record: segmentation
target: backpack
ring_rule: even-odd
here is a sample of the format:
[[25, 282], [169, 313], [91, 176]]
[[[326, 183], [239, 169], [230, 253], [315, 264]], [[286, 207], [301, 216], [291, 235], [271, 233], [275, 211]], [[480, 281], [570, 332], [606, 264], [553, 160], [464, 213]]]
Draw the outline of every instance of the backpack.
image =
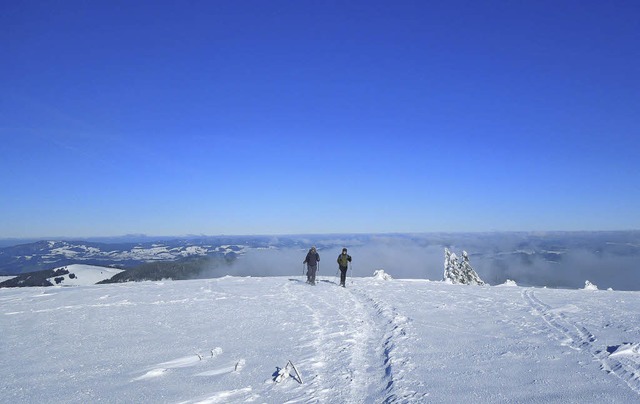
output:
[[312, 266], [315, 266], [319, 260], [319, 254], [314, 250], [309, 250], [309, 251], [305, 259], [304, 263], [307, 263]]
[[350, 256], [347, 254], [340, 254], [338, 258], [338, 262], [341, 267], [347, 267], [348, 265], [349, 260]]

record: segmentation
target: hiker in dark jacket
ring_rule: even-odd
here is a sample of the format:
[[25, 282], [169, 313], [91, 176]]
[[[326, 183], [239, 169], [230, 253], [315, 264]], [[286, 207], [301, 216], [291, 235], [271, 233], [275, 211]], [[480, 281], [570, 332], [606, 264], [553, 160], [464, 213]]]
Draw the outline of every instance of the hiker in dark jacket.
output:
[[348, 269], [348, 265], [352, 260], [351, 256], [347, 254], [347, 249], [343, 248], [341, 253], [338, 257], [337, 261], [339, 265], [339, 268], [341, 272], [340, 281], [340, 286], [345, 287], [346, 279], [346, 274]]
[[316, 272], [318, 267], [318, 263], [320, 260], [319, 254], [318, 254], [315, 245], [309, 251], [303, 263], [307, 264], [307, 283], [312, 284], [310, 285], [315, 285]]

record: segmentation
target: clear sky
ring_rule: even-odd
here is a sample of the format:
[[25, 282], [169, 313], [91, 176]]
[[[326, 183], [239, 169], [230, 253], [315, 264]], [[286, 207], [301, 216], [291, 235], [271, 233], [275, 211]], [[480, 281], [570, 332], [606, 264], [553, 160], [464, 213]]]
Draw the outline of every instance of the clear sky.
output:
[[152, 235], [552, 230], [640, 229], [640, 2], [634, 1], [239, 1], [67, 1], [3, 1], [0, 11], [0, 237], [101, 236], [141, 233]]

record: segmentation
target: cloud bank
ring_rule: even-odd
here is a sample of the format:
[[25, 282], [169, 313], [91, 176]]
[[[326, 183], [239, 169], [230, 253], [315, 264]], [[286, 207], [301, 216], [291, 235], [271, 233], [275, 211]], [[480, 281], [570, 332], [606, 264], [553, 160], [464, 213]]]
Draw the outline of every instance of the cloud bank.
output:
[[[338, 272], [337, 257], [345, 246], [353, 259], [349, 276], [362, 277], [373, 276], [374, 271], [381, 269], [397, 279], [426, 279], [436, 281], [442, 280], [444, 267], [444, 247], [459, 255], [464, 249], [469, 253], [471, 264], [484, 281], [492, 285], [504, 283], [508, 279], [516, 281], [519, 285], [528, 286], [568, 288], [582, 288], [588, 279], [601, 289], [612, 288], [616, 290], [640, 290], [640, 245], [632, 232], [632, 241], [613, 243], [608, 241], [611, 237], [599, 234], [567, 234], [537, 235], [510, 233], [506, 234], [442, 235], [409, 236], [405, 235], [316, 238], [301, 239], [297, 245], [282, 248], [252, 249], [223, 270], [225, 274], [237, 276], [303, 276], [304, 270], [303, 262], [309, 247], [316, 244], [321, 259], [319, 277], [334, 277]], [[219, 268], [214, 276], [222, 276]]]

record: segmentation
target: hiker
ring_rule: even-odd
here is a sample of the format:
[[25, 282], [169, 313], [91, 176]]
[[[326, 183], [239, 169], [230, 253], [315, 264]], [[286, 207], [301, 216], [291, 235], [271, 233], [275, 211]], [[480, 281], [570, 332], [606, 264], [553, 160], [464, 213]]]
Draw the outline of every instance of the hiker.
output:
[[303, 263], [307, 265], [307, 283], [312, 284], [310, 285], [315, 285], [316, 272], [318, 267], [318, 262], [321, 260], [315, 246], [313, 246], [307, 254], [305, 259]]
[[345, 287], [346, 279], [346, 275], [348, 268], [348, 264], [352, 261], [352, 257], [347, 254], [347, 248], [343, 248], [341, 253], [338, 257], [337, 261], [339, 265], [339, 269], [341, 273], [340, 278], [340, 286]]

